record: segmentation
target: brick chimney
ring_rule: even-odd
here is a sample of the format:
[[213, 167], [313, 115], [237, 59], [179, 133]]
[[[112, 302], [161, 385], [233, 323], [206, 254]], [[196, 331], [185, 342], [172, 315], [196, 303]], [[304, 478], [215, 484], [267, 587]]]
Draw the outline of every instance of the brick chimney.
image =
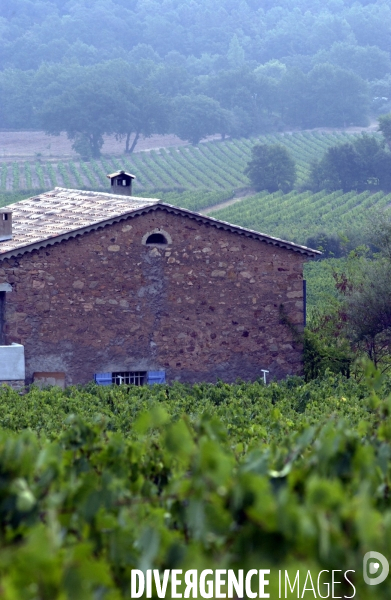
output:
[[12, 239], [12, 211], [7, 207], [0, 209], [0, 242], [3, 241]]

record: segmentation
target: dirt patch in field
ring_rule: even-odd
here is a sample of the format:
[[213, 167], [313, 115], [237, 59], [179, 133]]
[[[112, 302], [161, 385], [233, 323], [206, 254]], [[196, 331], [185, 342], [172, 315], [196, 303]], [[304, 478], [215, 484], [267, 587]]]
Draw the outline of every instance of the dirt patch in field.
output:
[[[0, 161], [16, 161], [42, 159], [46, 161], [79, 157], [72, 149], [71, 144], [65, 133], [58, 136], [50, 136], [38, 131], [0, 131]], [[155, 135], [148, 138], [140, 137], [135, 152], [137, 152], [174, 146], [181, 146], [188, 145], [187, 141], [180, 140], [176, 135]], [[102, 151], [103, 156], [120, 155], [124, 153], [125, 141], [119, 141], [113, 136], [105, 136]], [[328, 133], [341, 132], [351, 133], [364, 132], [372, 133], [378, 129], [377, 121], [373, 120], [369, 127], [325, 128], [318, 128], [304, 131], [316, 132], [315, 131]], [[201, 141], [220, 139], [220, 135], [213, 135]], [[282, 132], [286, 134], [297, 133], [303, 130], [293, 130]]]
[[206, 215], [218, 210], [225, 208], [234, 204], [248, 197], [256, 195], [257, 193], [256, 191], [250, 188], [246, 188], [239, 190], [235, 193], [234, 197], [229, 200], [225, 201], [221, 203], [210, 206], [199, 211], [202, 214]]

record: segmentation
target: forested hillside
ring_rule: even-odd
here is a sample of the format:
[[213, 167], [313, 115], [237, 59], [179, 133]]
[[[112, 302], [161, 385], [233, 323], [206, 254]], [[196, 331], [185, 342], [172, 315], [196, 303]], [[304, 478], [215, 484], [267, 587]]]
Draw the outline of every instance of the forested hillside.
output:
[[165, 2], [113, 0], [67, 2], [62, 0], [16, 1], [0, 5], [0, 127], [15, 129], [42, 129], [54, 134], [65, 130], [83, 157], [99, 155], [105, 132], [123, 137], [125, 151], [132, 151], [139, 135], [172, 132], [193, 143], [210, 134], [245, 136], [295, 127], [366, 125], [371, 114], [386, 113], [390, 108], [391, 88], [391, 8], [388, 2], [354, 2], [339, 0], [266, 1], [261, 4], [253, 1], [214, 0]]
[[[261, 3], [253, 0], [200, 0], [190, 3], [185, 0], [172, 1], [142, 0], [104, 0], [97, 2], [90, 0], [41, 0], [35, 3], [28, 0], [13, 0], [13, 3], [2, 3], [0, 14], [2, 21], [2, 41], [7, 45], [1, 59], [2, 68], [9, 66], [24, 69], [36, 69], [43, 62], [59, 63], [67, 59], [76, 58], [80, 63], [90, 64], [110, 58], [122, 58], [140, 44], [149, 44], [156, 54], [149, 53], [151, 58], [164, 57], [171, 52], [203, 60], [198, 66], [204, 65], [204, 71], [208, 71], [212, 65], [208, 61], [221, 60], [220, 67], [235, 66], [242, 61], [254, 61], [264, 63], [272, 59], [286, 59], [296, 55], [296, 59], [290, 61], [293, 66], [311, 65], [307, 58], [328, 50], [327, 58], [343, 67], [352, 67], [366, 79], [378, 78], [385, 74], [389, 65], [380, 51], [390, 52], [390, 7], [388, 2], [338, 0], [266, 0]], [[329, 51], [334, 42], [343, 42], [357, 48], [350, 58], [337, 57], [338, 53]], [[378, 58], [371, 63], [368, 55], [366, 62], [358, 59], [360, 52], [357, 47], [371, 46], [373, 56]]]

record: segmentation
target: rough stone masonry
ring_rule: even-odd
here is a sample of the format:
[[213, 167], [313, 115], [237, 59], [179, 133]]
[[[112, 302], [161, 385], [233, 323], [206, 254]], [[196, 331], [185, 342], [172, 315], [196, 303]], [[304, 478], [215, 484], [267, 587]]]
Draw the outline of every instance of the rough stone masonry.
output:
[[[12, 258], [4, 258], [0, 264], [0, 278], [12, 285], [13, 291], [7, 295], [4, 316], [5, 344], [16, 342], [25, 345], [26, 367], [26, 383], [30, 383], [34, 372], [65, 372], [67, 385], [88, 383], [99, 372], [166, 370], [167, 381], [179, 380], [183, 382], [216, 381], [218, 377], [230, 383], [237, 379], [254, 380], [262, 375], [261, 369], [270, 370], [270, 377], [281, 378], [289, 374], [299, 374], [302, 369], [302, 347], [294, 342], [290, 328], [281, 323], [279, 308], [282, 304], [290, 320], [301, 331], [303, 327], [303, 297], [302, 276], [303, 262], [308, 258], [301, 253], [169, 212], [162, 208], [124, 219], [71, 239]], [[146, 235], [158, 228], [163, 230], [172, 241], [165, 246], [143, 244]]]

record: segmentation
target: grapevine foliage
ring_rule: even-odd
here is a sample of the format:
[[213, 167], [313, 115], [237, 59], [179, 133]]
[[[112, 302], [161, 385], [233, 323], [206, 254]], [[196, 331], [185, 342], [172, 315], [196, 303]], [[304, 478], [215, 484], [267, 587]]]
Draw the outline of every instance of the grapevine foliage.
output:
[[[0, 394], [0, 597], [6, 600], [115, 600], [130, 598], [131, 569], [270, 569], [318, 573], [322, 569], [353, 569], [358, 599], [372, 597], [362, 579], [362, 561], [365, 553], [373, 549], [391, 557], [390, 466], [391, 449], [390, 384], [373, 371], [367, 369], [366, 382], [360, 383], [330, 375], [307, 384], [297, 377], [278, 384], [216, 384], [104, 388], [92, 384], [84, 388], [33, 390], [22, 396], [6, 387]], [[387, 581], [376, 588], [376, 599], [389, 598], [391, 586]], [[278, 598], [276, 579], [269, 578], [271, 598]], [[312, 592], [306, 592], [303, 598], [313, 598]]]

